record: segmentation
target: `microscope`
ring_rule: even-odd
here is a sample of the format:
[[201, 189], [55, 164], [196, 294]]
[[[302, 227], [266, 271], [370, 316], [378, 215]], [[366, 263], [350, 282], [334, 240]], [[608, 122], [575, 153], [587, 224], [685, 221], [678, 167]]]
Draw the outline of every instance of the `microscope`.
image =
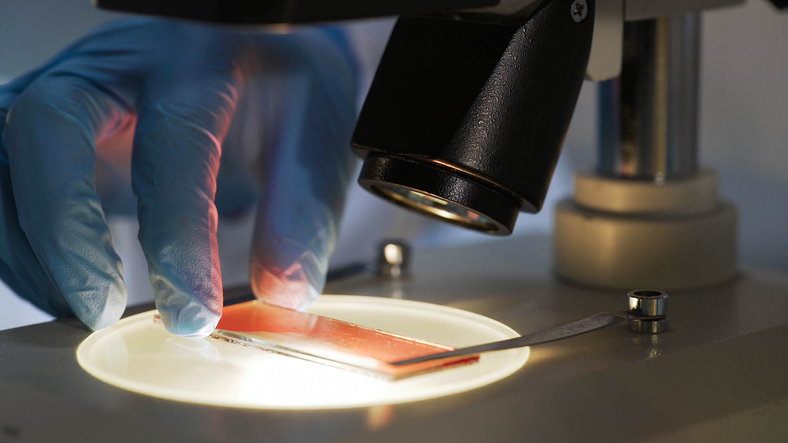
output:
[[[392, 246], [379, 266], [390, 278], [360, 274], [329, 286], [333, 294], [322, 297], [318, 314], [443, 344], [465, 335], [470, 346], [502, 339], [477, 335], [490, 329], [518, 340], [569, 326], [597, 311], [621, 308], [627, 292], [664, 308], [665, 297], [657, 299], [648, 288], [670, 291], [670, 330], [660, 331], [611, 326], [591, 333], [533, 346], [487, 353], [476, 365], [385, 385], [311, 362], [309, 371], [290, 360], [242, 346], [172, 336], [151, 321], [153, 305], [130, 308], [132, 314], [115, 327], [91, 334], [70, 318], [0, 332], [0, 439], [54, 440], [73, 435], [85, 441], [345, 441], [559, 442], [572, 441], [785, 441], [787, 404], [788, 277], [775, 271], [736, 267], [736, 208], [719, 197], [716, 173], [697, 165], [700, 11], [741, 4], [742, 0], [96, 0], [100, 8], [241, 26], [284, 23], [311, 23], [400, 14], [360, 115], [351, 146], [363, 161], [358, 183], [371, 192], [407, 209], [479, 232], [499, 236], [511, 235], [519, 213], [540, 211], [583, 81], [598, 82], [598, 154], [595, 169], [576, 173], [574, 194], [557, 204], [553, 239], [543, 242], [537, 236], [418, 252], [412, 261], [419, 274], [404, 278], [407, 249]], [[446, 395], [433, 389], [458, 379], [462, 370], [489, 378]], [[370, 393], [374, 403], [322, 403], [351, 396]], [[226, 403], [198, 396], [204, 386], [236, 400]], [[107, 345], [101, 353], [82, 346], [90, 337]], [[375, 395], [401, 395], [415, 393], [406, 403]], [[79, 356], [97, 362], [90, 373]], [[225, 300], [238, 301], [244, 294], [225, 293]], [[788, 7], [787, 0], [771, 0], [779, 9]]]
[[[700, 11], [734, 5], [744, 0], [655, 1], [651, 0], [492, 0], [354, 1], [282, 0], [261, 2], [206, 0], [198, 2], [174, 1], [95, 0], [99, 8], [239, 25], [319, 22], [400, 14], [357, 122], [351, 146], [364, 162], [358, 181], [366, 190], [407, 209], [479, 232], [501, 236], [511, 235], [519, 212], [540, 212], [583, 81], [599, 82], [598, 162], [594, 170], [576, 174], [574, 197], [562, 201], [556, 209], [554, 261], [558, 276], [585, 285], [604, 288], [658, 287], [669, 290], [704, 287], [730, 280], [736, 273], [736, 208], [718, 197], [718, 179], [713, 170], [699, 168], [697, 142]], [[772, 0], [776, 7], [788, 7], [784, 0]]]

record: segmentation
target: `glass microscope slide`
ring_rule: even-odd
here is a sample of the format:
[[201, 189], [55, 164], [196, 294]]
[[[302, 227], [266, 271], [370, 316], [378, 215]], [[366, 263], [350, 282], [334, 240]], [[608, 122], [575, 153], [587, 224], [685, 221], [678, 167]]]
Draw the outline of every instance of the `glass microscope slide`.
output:
[[322, 316], [288, 309], [254, 301], [224, 307], [223, 317], [211, 337], [229, 342], [253, 347], [388, 380], [396, 380], [422, 374], [466, 365], [478, 362], [479, 355], [450, 358], [401, 366], [394, 366], [388, 363], [416, 357], [453, 350], [454, 348]]

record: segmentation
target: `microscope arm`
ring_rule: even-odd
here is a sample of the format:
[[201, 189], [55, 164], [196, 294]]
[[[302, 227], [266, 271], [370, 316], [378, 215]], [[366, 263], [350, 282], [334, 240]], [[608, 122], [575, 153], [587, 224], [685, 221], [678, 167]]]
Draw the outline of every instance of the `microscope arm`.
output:
[[601, 81], [617, 77], [621, 72], [624, 22], [686, 13], [735, 4], [744, 0], [262, 0], [93, 0], [100, 8], [232, 24], [306, 23], [403, 14], [396, 25], [359, 118], [352, 142], [357, 154], [365, 160], [358, 183], [374, 193], [409, 209], [478, 231], [498, 235], [510, 235], [519, 212], [540, 211], [570, 121], [583, 79]]

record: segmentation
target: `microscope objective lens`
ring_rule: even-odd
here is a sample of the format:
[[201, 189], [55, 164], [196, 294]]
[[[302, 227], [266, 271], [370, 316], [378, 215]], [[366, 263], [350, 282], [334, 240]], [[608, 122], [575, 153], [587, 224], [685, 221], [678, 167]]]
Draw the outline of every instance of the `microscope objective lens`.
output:
[[468, 228], [484, 231], [492, 231], [496, 230], [494, 222], [484, 215], [460, 205], [436, 196], [407, 188], [386, 183], [387, 184], [378, 184], [373, 188], [376, 192], [394, 202], [427, 215], [433, 216], [462, 225]]

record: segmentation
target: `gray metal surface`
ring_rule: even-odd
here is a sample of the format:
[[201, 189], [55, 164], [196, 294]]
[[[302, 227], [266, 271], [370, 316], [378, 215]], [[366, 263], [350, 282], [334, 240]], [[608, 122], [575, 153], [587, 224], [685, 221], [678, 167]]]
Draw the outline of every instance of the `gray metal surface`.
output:
[[[273, 411], [223, 408], [173, 402], [137, 395], [105, 384], [84, 373], [75, 361], [75, 347], [89, 333], [73, 321], [60, 321], [0, 332], [0, 441], [281, 441], [286, 442], [369, 441], [538, 442], [581, 440], [587, 442], [636, 441], [735, 441], [745, 435], [761, 441], [784, 441], [788, 433], [788, 405], [788, 351], [788, 276], [749, 269], [731, 284], [687, 293], [671, 293], [671, 331], [654, 336], [632, 333], [622, 324], [585, 335], [532, 348], [530, 360], [523, 369], [501, 382], [476, 390], [444, 398], [392, 406], [325, 411]], [[326, 292], [401, 297], [445, 304], [486, 315], [509, 325], [522, 334], [548, 329], [604, 309], [622, 306], [622, 293], [585, 289], [555, 281], [550, 275], [550, 244], [544, 237], [528, 237], [470, 247], [414, 252], [413, 273], [409, 279], [393, 281], [363, 275], [334, 284]], [[642, 390], [644, 379], [660, 389]]]
[[629, 178], [662, 179], [694, 173], [697, 169], [697, 138], [700, 17], [695, 14], [625, 24], [622, 74], [618, 78], [599, 84], [599, 153], [597, 169], [602, 174]]
[[630, 331], [641, 333], [656, 334], [667, 332], [669, 329], [669, 318], [663, 318], [661, 319], [652, 320], [634, 319], [629, 320], [628, 324]]

